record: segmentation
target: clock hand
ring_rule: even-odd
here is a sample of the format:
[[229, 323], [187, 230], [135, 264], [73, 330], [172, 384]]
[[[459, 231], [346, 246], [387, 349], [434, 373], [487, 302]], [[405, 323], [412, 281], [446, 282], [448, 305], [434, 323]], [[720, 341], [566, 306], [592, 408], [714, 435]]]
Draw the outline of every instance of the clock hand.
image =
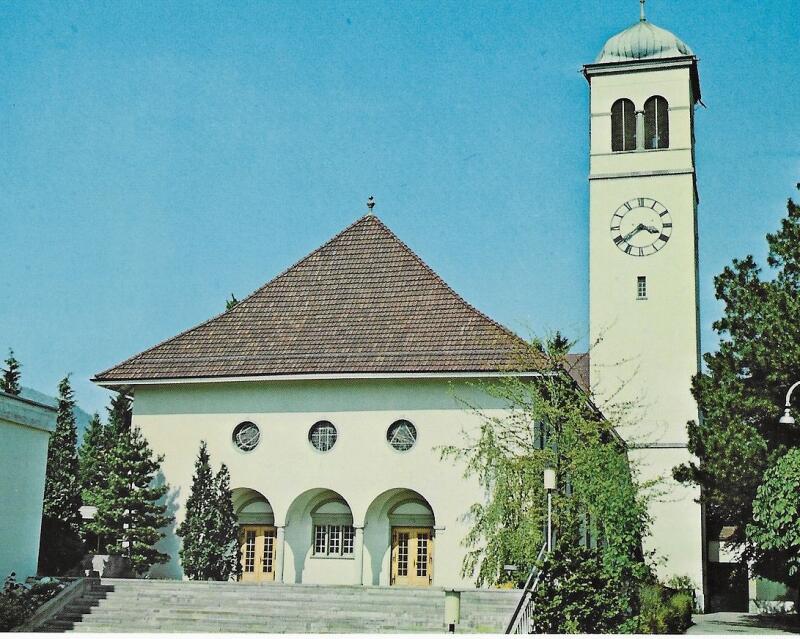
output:
[[654, 234], [660, 233], [660, 230], [652, 226], [644, 226], [643, 228], [649, 232], [649, 233]]
[[644, 229], [645, 227], [644, 225], [640, 223], [631, 231], [625, 236], [624, 236], [623, 240], [627, 242], [628, 241], [637, 233]]

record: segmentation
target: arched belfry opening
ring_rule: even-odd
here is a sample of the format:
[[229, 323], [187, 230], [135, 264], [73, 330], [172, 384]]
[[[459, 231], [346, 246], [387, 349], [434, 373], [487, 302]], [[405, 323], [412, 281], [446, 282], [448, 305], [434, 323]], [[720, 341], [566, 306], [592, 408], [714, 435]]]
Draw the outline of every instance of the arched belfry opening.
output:
[[617, 100], [613, 103], [611, 111], [612, 143], [612, 151], [630, 151], [637, 149], [637, 127], [635, 107], [633, 102], [625, 97]]
[[645, 149], [664, 149], [669, 148], [669, 106], [666, 98], [657, 95], [649, 98], [645, 101], [644, 108], [644, 145]]

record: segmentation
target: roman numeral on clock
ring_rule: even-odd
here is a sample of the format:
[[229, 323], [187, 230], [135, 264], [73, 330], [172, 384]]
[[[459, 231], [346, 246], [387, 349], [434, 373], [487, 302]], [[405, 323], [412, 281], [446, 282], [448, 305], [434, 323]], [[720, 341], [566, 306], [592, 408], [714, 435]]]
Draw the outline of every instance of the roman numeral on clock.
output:
[[614, 243], [618, 246], [624, 242], [624, 239], [621, 237], [623, 236], [618, 236], [614, 238]]

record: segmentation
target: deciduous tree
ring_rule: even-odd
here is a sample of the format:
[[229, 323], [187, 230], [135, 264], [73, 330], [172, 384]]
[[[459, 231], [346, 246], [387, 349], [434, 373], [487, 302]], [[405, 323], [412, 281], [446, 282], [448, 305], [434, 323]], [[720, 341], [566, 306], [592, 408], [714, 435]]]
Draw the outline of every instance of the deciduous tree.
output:
[[800, 585], [800, 496], [800, 448], [793, 448], [766, 471], [762, 484], [758, 487], [753, 505], [753, 520], [747, 527], [747, 537], [752, 545], [756, 571], [763, 576], [777, 581], [781, 581], [797, 589]]
[[647, 529], [646, 502], [632, 475], [624, 448], [610, 425], [594, 408], [588, 396], [568, 374], [566, 354], [571, 344], [558, 335], [546, 343], [534, 340], [518, 367], [529, 375], [510, 375], [491, 383], [478, 385], [476, 389], [493, 397], [508, 409], [499, 416], [475, 409], [483, 418], [480, 433], [463, 446], [450, 446], [442, 449], [443, 456], [464, 459], [468, 475], [476, 477], [490, 497], [484, 502], [474, 504], [468, 516], [471, 526], [464, 542], [471, 548], [464, 561], [464, 575], [476, 574], [478, 584], [502, 581], [504, 564], [519, 566], [521, 580], [533, 565], [544, 539], [546, 500], [542, 477], [545, 466], [555, 468], [560, 489], [554, 496], [556, 530], [575, 525], [565, 513], [579, 511], [588, 535], [600, 537], [603, 546], [602, 559], [610, 574], [620, 574], [635, 564], [642, 570], [641, 540]]

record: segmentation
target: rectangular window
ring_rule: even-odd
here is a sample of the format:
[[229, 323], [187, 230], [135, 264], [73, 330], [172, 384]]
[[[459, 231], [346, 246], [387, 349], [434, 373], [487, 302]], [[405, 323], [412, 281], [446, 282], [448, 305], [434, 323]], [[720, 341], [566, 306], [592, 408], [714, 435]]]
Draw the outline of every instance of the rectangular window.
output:
[[638, 276], [637, 281], [637, 299], [644, 300], [642, 299], [647, 299], [647, 282], [645, 276]]
[[337, 555], [341, 554], [341, 526], [335, 525], [330, 525], [328, 528], [328, 555]]
[[322, 556], [335, 557], [352, 555], [354, 551], [355, 530], [353, 526], [345, 525], [314, 525], [314, 555]]
[[246, 573], [253, 573], [255, 568], [256, 544], [256, 535], [254, 530], [247, 530], [245, 534], [245, 541], [244, 564], [243, 571]]
[[314, 526], [314, 555], [325, 555], [327, 547], [327, 526], [321, 525]]
[[352, 555], [354, 552], [354, 548], [355, 530], [353, 526], [343, 526], [343, 534], [342, 555]]
[[262, 570], [266, 573], [271, 573], [273, 569], [273, 547], [274, 535], [273, 531], [269, 530], [265, 532], [264, 539], [264, 545], [262, 559]]

